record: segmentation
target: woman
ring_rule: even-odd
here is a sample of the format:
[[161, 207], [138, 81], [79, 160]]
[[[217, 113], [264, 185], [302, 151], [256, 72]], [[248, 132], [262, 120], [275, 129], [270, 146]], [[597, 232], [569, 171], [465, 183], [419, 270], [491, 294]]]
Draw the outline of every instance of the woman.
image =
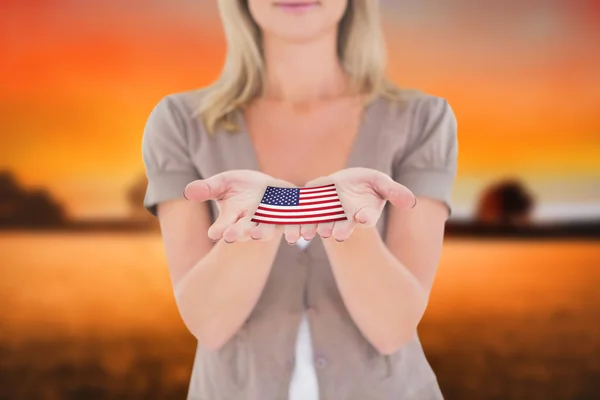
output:
[[[208, 88], [167, 95], [158, 103], [148, 119], [143, 138], [143, 153], [148, 179], [145, 207], [159, 218], [171, 278], [178, 308], [186, 327], [199, 340], [187, 399], [201, 400], [293, 400], [442, 399], [437, 380], [426, 359], [415, 329], [424, 314], [441, 252], [445, 221], [451, 213], [450, 194], [456, 171], [457, 146], [455, 118], [445, 99], [400, 91], [385, 79], [384, 48], [376, 0], [219, 0], [219, 4], [228, 42], [228, 55], [222, 78]], [[317, 186], [334, 182], [348, 220], [318, 225], [277, 225], [252, 223], [251, 218], [267, 186], [292, 187]]]

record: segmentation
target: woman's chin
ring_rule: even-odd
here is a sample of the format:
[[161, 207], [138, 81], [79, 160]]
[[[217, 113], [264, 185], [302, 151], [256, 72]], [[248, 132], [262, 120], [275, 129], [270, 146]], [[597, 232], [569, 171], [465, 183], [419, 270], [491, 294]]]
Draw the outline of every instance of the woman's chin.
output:
[[325, 26], [317, 21], [290, 21], [290, 24], [283, 24], [276, 29], [272, 29], [264, 31], [265, 36], [271, 35], [280, 39], [291, 42], [308, 42], [319, 39], [330, 33], [335, 33], [335, 26], [331, 27]]

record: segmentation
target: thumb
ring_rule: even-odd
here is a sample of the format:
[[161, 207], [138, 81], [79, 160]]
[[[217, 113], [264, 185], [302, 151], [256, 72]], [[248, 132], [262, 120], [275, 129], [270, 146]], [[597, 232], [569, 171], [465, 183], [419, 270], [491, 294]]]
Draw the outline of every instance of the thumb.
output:
[[416, 201], [415, 195], [405, 186], [395, 181], [390, 177], [384, 174], [378, 174], [373, 181], [373, 188], [383, 199], [388, 201], [396, 207], [407, 209], [413, 208]]
[[227, 190], [227, 186], [224, 179], [219, 175], [215, 175], [206, 179], [196, 180], [188, 184], [183, 191], [183, 195], [187, 200], [192, 201], [202, 202], [210, 200], [218, 200], [223, 197]]

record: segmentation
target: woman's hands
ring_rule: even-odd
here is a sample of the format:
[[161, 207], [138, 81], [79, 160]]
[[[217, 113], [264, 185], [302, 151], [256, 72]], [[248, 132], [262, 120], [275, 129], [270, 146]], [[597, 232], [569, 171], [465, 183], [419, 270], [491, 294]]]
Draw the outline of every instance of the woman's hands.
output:
[[184, 197], [190, 201], [215, 201], [219, 210], [219, 216], [208, 231], [208, 236], [215, 241], [222, 239], [229, 243], [238, 241], [259, 240], [271, 240], [279, 230], [283, 229], [287, 242], [293, 244], [301, 237], [309, 241], [317, 234], [324, 238], [333, 236], [336, 241], [346, 240], [357, 227], [373, 227], [377, 223], [387, 200], [396, 207], [407, 209], [413, 208], [416, 204], [416, 198], [408, 188], [396, 182], [389, 176], [376, 170], [365, 168], [348, 168], [325, 177], [318, 178], [308, 182], [305, 187], [334, 183], [348, 220], [329, 223], [297, 225], [287, 225], [263, 224], [252, 222], [251, 218], [258, 207], [267, 186], [282, 187], [296, 187], [291, 183], [273, 178], [266, 174], [251, 170], [233, 170], [217, 174], [207, 179], [194, 181], [187, 185], [184, 191]]
[[286, 225], [284, 229], [286, 240], [290, 243], [294, 243], [302, 236], [305, 240], [310, 240], [317, 234], [324, 238], [332, 237], [338, 241], [345, 241], [357, 227], [374, 227], [380, 216], [387, 201], [391, 202], [395, 207], [406, 209], [413, 208], [416, 204], [416, 198], [408, 188], [396, 182], [389, 176], [379, 171], [366, 168], [348, 168], [325, 177], [318, 178], [307, 183], [305, 187], [317, 186], [331, 183], [335, 184], [340, 200], [349, 220], [328, 223], [305, 225]]
[[219, 216], [208, 231], [208, 235], [214, 242], [222, 239], [229, 243], [238, 241], [259, 240], [271, 240], [281, 226], [269, 224], [259, 224], [250, 220], [258, 207], [267, 186], [284, 187], [295, 187], [294, 185], [282, 180], [275, 179], [270, 176], [260, 172], [249, 170], [233, 170], [214, 175], [207, 179], [194, 181], [187, 185], [183, 193], [186, 200], [203, 202], [210, 200], [215, 201], [219, 210]]

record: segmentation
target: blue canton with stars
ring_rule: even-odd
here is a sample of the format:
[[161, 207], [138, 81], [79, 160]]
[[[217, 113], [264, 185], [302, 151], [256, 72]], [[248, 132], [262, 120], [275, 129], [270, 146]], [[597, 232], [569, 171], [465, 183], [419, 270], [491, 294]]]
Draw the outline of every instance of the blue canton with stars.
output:
[[300, 189], [296, 188], [282, 188], [272, 187], [268, 186], [263, 197], [261, 201], [262, 204], [280, 206], [299, 206]]

